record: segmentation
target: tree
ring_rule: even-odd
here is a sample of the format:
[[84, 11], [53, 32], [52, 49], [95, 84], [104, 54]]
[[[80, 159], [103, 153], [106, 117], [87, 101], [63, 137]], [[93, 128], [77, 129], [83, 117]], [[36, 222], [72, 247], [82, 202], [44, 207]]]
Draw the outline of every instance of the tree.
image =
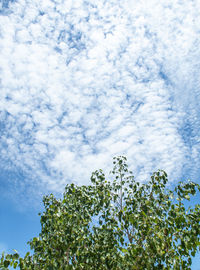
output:
[[63, 199], [56, 199], [52, 194], [44, 197], [43, 201], [45, 210], [41, 215], [41, 232], [38, 237], [34, 237], [29, 243], [32, 253], [28, 252], [22, 259], [18, 253], [2, 255], [0, 263], [0, 269], [17, 268], [17, 266], [22, 270], [32, 269], [36, 270], [46, 269], [50, 270], [77, 269], [108, 269], [119, 270], [170, 269], [190, 269], [192, 261], [190, 257], [195, 255], [200, 245], [200, 205], [186, 208], [183, 200], [190, 200], [190, 195], [195, 195], [200, 186], [192, 181], [180, 182], [173, 190], [167, 189], [167, 174], [161, 170], [155, 172], [147, 183], [136, 182], [132, 174], [128, 169], [126, 158], [122, 156], [113, 159], [114, 166], [112, 172], [112, 181], [107, 180], [102, 170], [95, 171], [92, 175], [90, 185], [77, 186], [73, 184], [68, 184], [63, 195]]

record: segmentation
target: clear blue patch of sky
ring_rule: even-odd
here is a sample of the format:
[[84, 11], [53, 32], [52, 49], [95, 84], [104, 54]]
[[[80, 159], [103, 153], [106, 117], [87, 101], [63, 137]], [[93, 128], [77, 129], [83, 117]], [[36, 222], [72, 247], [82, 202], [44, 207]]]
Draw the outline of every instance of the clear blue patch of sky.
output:
[[15, 2], [17, 0], [0, 0], [0, 15], [6, 16], [7, 15], [10, 13], [9, 7], [9, 3], [11, 2]]
[[[194, 196], [191, 196], [191, 197], [190, 201], [185, 201], [185, 205], [186, 209], [189, 207], [193, 208], [195, 204], [200, 204], [200, 192], [196, 192], [198, 193]], [[195, 257], [192, 257], [192, 265], [191, 269], [194, 270], [200, 270], [200, 253], [199, 251], [197, 252]], [[199, 181], [195, 181], [193, 182], [198, 182], [199, 184]]]
[[9, 2], [14, 2], [17, 0], [1, 0], [0, 3], [2, 3], [2, 8], [8, 8], [9, 6]]
[[28, 241], [39, 234], [40, 230], [40, 218], [37, 213], [38, 211], [32, 209], [27, 212], [27, 208], [25, 211], [19, 211], [15, 206], [13, 200], [9, 200], [9, 198], [4, 196], [0, 196], [0, 220], [1, 224], [0, 237], [0, 243], [2, 243], [8, 248], [7, 252], [13, 252], [13, 249], [17, 250], [22, 256], [27, 252], [29, 248], [27, 244]]

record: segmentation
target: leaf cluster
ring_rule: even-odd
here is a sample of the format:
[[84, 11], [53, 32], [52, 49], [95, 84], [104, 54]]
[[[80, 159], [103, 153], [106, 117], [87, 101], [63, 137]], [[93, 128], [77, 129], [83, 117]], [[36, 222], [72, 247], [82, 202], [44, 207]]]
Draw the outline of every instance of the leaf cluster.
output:
[[184, 200], [188, 200], [200, 189], [199, 185], [191, 181], [178, 183], [174, 190], [167, 189], [167, 173], [161, 170], [154, 173], [149, 182], [141, 184], [134, 179], [132, 172], [128, 170], [126, 157], [121, 156], [114, 158], [112, 174], [114, 181], [108, 181], [102, 170], [95, 171], [91, 177], [91, 184], [79, 186], [72, 183], [67, 185], [62, 199], [58, 200], [52, 194], [43, 198], [45, 211], [41, 214], [41, 232], [38, 237], [34, 237], [29, 243], [32, 253], [28, 253], [22, 258], [18, 253], [2, 255], [0, 263], [0, 269], [8, 269], [11, 265], [15, 270], [18, 266], [21, 270], [37, 270], [46, 269], [50, 270], [77, 269], [98, 269], [102, 270], [111, 269], [137, 270], [148, 269], [190, 269], [192, 261], [191, 257], [195, 255], [200, 245], [200, 204], [186, 209]]

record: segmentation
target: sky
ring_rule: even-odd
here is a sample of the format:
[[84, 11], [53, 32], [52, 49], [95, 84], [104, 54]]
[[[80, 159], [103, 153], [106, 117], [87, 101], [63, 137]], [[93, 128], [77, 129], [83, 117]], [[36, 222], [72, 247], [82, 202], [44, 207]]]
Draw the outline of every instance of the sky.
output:
[[[112, 166], [112, 157], [119, 155], [125, 155], [137, 181], [145, 181], [156, 169], [163, 169], [168, 173], [171, 183], [189, 179], [199, 182], [200, 174], [200, 53], [200, 1], [196, 0], [69, 0], [0, 0], [0, 197], [0, 251], [15, 249], [25, 252], [25, 242], [39, 233], [40, 227], [38, 213], [42, 207], [41, 201], [43, 195], [52, 193], [60, 197], [67, 183], [85, 184], [89, 183], [91, 172], [100, 168], [108, 172]], [[194, 261], [193, 270], [200, 270], [197, 256]]]

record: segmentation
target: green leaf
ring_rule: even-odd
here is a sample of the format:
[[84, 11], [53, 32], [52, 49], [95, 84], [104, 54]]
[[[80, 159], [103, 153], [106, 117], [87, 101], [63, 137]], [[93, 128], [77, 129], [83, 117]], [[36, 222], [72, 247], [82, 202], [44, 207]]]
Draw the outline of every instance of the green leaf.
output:
[[4, 267], [6, 267], [6, 268], [10, 265], [10, 261], [8, 260], [4, 260]]
[[188, 195], [183, 196], [186, 198], [184, 199], [190, 200], [190, 196]]

